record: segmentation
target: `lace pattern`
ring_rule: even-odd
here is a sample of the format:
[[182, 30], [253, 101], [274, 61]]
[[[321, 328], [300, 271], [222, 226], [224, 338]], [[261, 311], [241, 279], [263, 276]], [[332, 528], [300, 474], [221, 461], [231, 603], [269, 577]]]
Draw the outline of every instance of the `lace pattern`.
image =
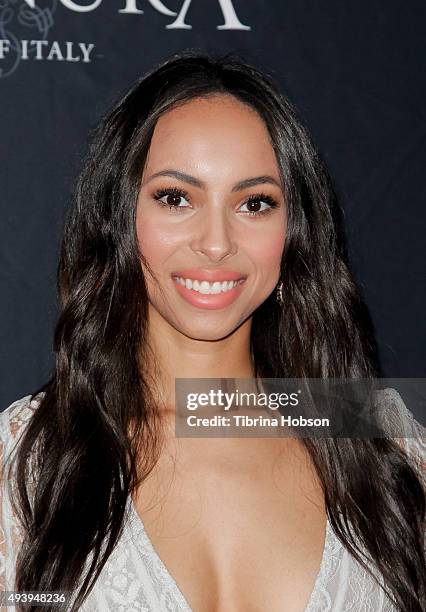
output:
[[[126, 519], [122, 535], [104, 567], [90, 594], [80, 609], [87, 612], [192, 612], [187, 601], [155, 550], [129, 497]], [[304, 612], [397, 612], [391, 602], [369, 573], [352, 557], [337, 537], [327, 519], [325, 543], [321, 564], [310, 599]], [[14, 570], [17, 552], [22, 540], [21, 528], [12, 508], [9, 492], [4, 476], [4, 467], [17, 445], [27, 423], [38, 405], [38, 398], [31, 402], [29, 395], [15, 402], [0, 414], [0, 453], [2, 474], [0, 495], [0, 590], [12, 590], [14, 586]], [[386, 389], [378, 395], [378, 409], [383, 411], [383, 422], [385, 427], [395, 427], [397, 431], [404, 431], [407, 437], [394, 439], [406, 450], [426, 488], [426, 429], [416, 421], [394, 389]]]

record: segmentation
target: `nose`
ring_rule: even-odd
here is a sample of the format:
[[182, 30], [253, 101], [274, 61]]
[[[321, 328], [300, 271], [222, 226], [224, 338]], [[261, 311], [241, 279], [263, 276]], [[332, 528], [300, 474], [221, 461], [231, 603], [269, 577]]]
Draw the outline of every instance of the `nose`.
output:
[[197, 219], [194, 226], [194, 235], [191, 243], [191, 247], [194, 252], [204, 254], [213, 262], [219, 262], [238, 252], [236, 236], [230, 220], [227, 215], [227, 211], [221, 207], [216, 208], [212, 207], [209, 211], [203, 211], [202, 218]]

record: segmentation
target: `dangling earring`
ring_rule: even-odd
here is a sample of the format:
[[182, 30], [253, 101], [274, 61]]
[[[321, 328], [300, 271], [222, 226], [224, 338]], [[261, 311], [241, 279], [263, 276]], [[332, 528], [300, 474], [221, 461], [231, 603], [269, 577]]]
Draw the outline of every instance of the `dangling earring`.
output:
[[282, 305], [284, 303], [282, 293], [283, 285], [283, 281], [280, 281], [278, 285], [277, 284], [276, 295], [276, 299], [278, 303], [278, 304]]

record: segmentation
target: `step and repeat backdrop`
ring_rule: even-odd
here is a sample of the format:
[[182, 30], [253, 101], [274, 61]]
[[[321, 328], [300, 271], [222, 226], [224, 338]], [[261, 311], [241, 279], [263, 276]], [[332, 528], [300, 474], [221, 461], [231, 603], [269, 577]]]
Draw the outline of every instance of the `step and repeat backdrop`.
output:
[[234, 51], [272, 76], [297, 108], [328, 165], [343, 209], [350, 260], [375, 325], [384, 377], [424, 377], [426, 373], [425, 292], [426, 109], [425, 44], [426, 7], [424, 0], [373, 2], [361, 1], [263, 0], [0, 0], [0, 220], [0, 348], [1, 370], [0, 410], [45, 382], [53, 367], [52, 334], [57, 313], [56, 266], [64, 216], [89, 133], [100, 117], [144, 72], [176, 51], [189, 48], [218, 52]]

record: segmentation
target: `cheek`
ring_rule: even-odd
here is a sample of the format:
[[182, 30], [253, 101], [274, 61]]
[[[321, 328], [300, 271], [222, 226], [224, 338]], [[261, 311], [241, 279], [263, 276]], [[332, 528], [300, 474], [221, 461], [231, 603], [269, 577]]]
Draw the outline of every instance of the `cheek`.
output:
[[139, 247], [142, 254], [154, 269], [159, 267], [168, 257], [173, 251], [177, 241], [177, 236], [176, 232], [159, 218], [140, 216], [137, 220], [136, 228]]
[[272, 276], [276, 276], [279, 272], [284, 246], [286, 231], [286, 226], [283, 224], [270, 229], [269, 231], [260, 233], [255, 240], [253, 239], [248, 246], [249, 252], [252, 260], [260, 272], [262, 276], [267, 277]]

